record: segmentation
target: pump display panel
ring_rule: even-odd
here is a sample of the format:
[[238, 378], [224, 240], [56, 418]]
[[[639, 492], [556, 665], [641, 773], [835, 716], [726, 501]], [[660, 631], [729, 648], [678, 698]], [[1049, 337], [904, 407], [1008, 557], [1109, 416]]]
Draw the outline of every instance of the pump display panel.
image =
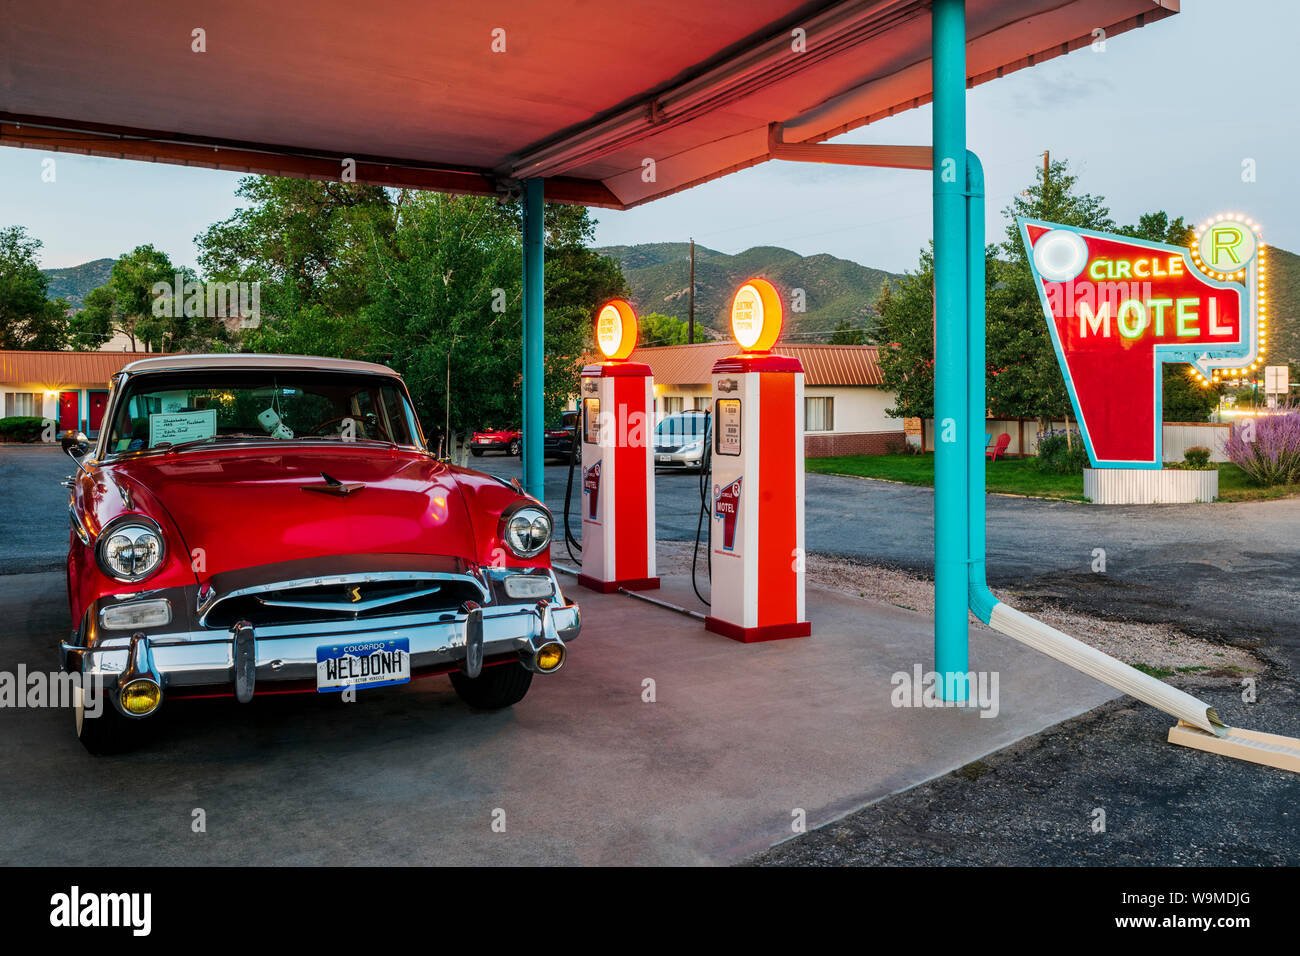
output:
[[741, 416], [742, 412], [740, 399], [718, 399], [715, 404], [715, 454], [722, 456], [738, 456], [742, 454], [741, 425]]
[[583, 442], [590, 444], [600, 444], [599, 420], [600, 412], [600, 398], [586, 398], [583, 402]]

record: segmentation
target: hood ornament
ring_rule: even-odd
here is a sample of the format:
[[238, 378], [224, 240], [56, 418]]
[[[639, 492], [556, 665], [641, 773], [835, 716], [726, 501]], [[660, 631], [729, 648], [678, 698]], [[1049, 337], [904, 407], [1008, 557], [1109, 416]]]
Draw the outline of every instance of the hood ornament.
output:
[[344, 483], [330, 476], [322, 471], [320, 477], [324, 480], [324, 484], [305, 484], [299, 487], [304, 491], [309, 491], [333, 495], [339, 497], [344, 497], [365, 487], [365, 484], [360, 482]]

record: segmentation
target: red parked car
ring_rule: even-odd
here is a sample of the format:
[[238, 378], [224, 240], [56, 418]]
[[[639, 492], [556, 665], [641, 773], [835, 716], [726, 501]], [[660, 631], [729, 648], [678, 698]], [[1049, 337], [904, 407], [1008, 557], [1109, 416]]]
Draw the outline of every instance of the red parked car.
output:
[[471, 454], [477, 458], [487, 451], [501, 451], [511, 456], [519, 456], [522, 445], [522, 432], [517, 429], [490, 430], [474, 432], [471, 438]]
[[133, 362], [113, 378], [104, 426], [94, 446], [80, 434], [64, 441], [78, 468], [68, 481], [71, 530], [67, 572], [72, 634], [60, 647], [64, 667], [81, 678], [76, 717], [77, 736], [92, 753], [124, 749], [136, 727], [166, 700], [232, 695], [243, 703], [264, 692], [347, 693], [446, 672], [461, 698], [478, 709], [510, 706], [525, 696], [534, 675], [556, 672], [580, 626], [578, 607], [565, 599], [548, 563], [552, 515], [517, 485], [439, 461], [428, 452], [405, 385], [392, 369], [368, 363], [309, 357], [229, 354], [168, 356]]

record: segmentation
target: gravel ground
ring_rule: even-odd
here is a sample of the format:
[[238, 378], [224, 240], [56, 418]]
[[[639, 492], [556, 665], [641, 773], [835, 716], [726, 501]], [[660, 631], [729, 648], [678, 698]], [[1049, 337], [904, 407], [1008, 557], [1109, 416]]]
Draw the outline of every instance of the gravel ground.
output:
[[[1123, 661], [1165, 677], [1166, 672], [1181, 673], [1220, 672], [1220, 676], [1229, 677], [1260, 673], [1269, 665], [1249, 650], [1231, 644], [1186, 634], [1170, 624], [1117, 619], [1107, 620], [1074, 612], [1010, 588], [998, 588], [993, 591], [1002, 600]], [[805, 559], [809, 585], [837, 590], [913, 611], [928, 617], [933, 617], [933, 581], [922, 573], [871, 565], [832, 555], [810, 552]], [[657, 554], [660, 573], [690, 573], [692, 545], [660, 541]], [[986, 627], [972, 615], [971, 622], [978, 627]], [[702, 590], [706, 576], [701, 565], [700, 574]]]
[[[1164, 741], [1173, 718], [1125, 698], [1053, 727], [948, 775], [876, 803], [827, 826], [781, 844], [749, 861], [752, 865], [983, 865], [1300, 865], [1300, 775], [1175, 746]], [[1235, 683], [1199, 681], [1179, 684], [1206, 698], [1229, 723], [1300, 737], [1299, 696], [1294, 681], [1266, 677], [1259, 682], [1257, 703], [1245, 706]], [[1104, 811], [1105, 832], [1093, 832], [1098, 810]]]

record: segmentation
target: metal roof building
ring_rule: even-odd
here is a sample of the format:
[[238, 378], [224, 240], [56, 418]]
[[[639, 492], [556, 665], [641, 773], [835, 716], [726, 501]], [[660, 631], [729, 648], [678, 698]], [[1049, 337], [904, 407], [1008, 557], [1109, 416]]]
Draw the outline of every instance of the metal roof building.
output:
[[138, 360], [158, 357], [158, 353], [107, 351], [74, 352], [70, 351], [0, 350], [0, 417], [40, 417], [56, 422], [59, 431], [83, 431], [91, 433], [97, 430], [105, 410], [110, 377], [129, 364]]
[[[871, 345], [807, 345], [795, 346], [779, 345], [772, 351], [799, 359], [804, 369], [806, 386], [880, 386], [885, 382], [878, 363], [879, 355], [878, 347]], [[710, 342], [688, 345], [643, 347], [634, 349], [629, 360], [652, 366], [656, 383], [680, 385], [709, 385], [711, 368], [715, 361], [735, 353], [735, 343]]]
[[[887, 413], [896, 401], [894, 393], [881, 387], [884, 382], [877, 345], [779, 345], [772, 351], [799, 359], [804, 369], [804, 391], [805, 457], [813, 458], [858, 454], [878, 454], [900, 449], [906, 439], [903, 420]], [[713, 363], [737, 352], [733, 342], [709, 342], [689, 345], [635, 348], [628, 360], [648, 364], [654, 374], [656, 419], [693, 409], [709, 409]]]

